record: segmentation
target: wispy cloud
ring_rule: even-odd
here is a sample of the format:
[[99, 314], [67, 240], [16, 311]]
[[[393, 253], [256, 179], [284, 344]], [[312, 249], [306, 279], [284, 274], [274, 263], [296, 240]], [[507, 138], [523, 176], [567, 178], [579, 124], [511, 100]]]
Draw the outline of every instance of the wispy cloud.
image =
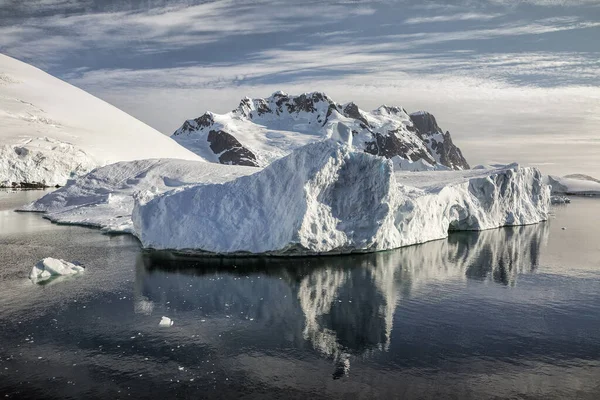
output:
[[481, 21], [487, 21], [501, 16], [504, 14], [496, 14], [474, 13], [458, 13], [460, 14], [417, 17], [414, 17], [404, 20], [404, 24], [424, 24], [445, 22], [466, 21], [470, 21], [474, 20]]
[[[66, 0], [29, 2], [17, 2], [20, 11], [3, 20], [3, 4], [0, 0], [0, 51], [48, 67], [59, 76], [111, 102], [166, 133], [172, 132], [182, 121], [208, 110], [224, 113], [234, 107], [242, 96], [265, 96], [278, 89], [294, 93], [322, 89], [341, 102], [354, 101], [367, 110], [383, 103], [403, 105], [410, 110], [427, 109], [435, 113], [443, 127], [450, 130], [473, 164], [484, 163], [490, 159], [541, 163], [555, 162], [551, 168], [565, 168], [561, 151], [578, 152], [583, 168], [594, 168], [600, 144], [590, 139], [590, 132], [600, 131], [600, 48], [594, 39], [600, 32], [598, 9], [589, 7], [600, 1], [583, 0], [578, 7], [566, 7], [574, 2], [488, 0], [479, 2], [458, 0], [451, 3], [415, 2], [401, 0], [304, 2], [261, 0], [150, 2], [153, 8], [132, 7], [140, 2], [114, 2], [116, 9], [99, 0], [80, 3]], [[79, 12], [81, 3], [90, 11]], [[19, 12], [27, 17], [13, 19]]]

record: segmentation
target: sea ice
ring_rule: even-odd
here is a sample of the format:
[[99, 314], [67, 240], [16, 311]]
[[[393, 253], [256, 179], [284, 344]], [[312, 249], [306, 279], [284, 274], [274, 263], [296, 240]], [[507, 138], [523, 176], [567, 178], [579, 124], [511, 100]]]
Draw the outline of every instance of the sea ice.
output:
[[84, 267], [60, 259], [50, 258], [45, 258], [38, 262], [32, 269], [29, 277], [35, 284], [49, 279], [54, 276], [66, 276], [80, 273], [84, 271]]

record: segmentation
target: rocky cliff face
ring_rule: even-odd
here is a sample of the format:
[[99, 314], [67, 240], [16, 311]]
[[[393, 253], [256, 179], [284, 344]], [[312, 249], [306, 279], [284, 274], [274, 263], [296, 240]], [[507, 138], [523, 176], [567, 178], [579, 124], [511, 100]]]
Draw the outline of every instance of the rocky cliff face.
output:
[[449, 132], [444, 133], [438, 125], [434, 116], [427, 112], [422, 111], [410, 114], [411, 120], [416, 131], [427, 144], [430, 150], [437, 162], [452, 169], [468, 169], [470, 168], [460, 149], [454, 145]]
[[409, 115], [402, 107], [382, 106], [370, 112], [363, 111], [355, 103], [339, 104], [322, 92], [307, 93], [296, 96], [289, 95], [283, 92], [276, 92], [271, 97], [258, 99], [244, 98], [236, 109], [223, 115], [208, 112], [198, 118], [186, 121], [172, 136], [174, 140], [211, 162], [251, 166], [265, 166], [295, 149], [309, 143], [333, 137], [341, 137], [357, 148], [371, 154], [391, 159], [397, 169], [419, 170], [452, 169], [459, 170], [470, 168], [459, 148], [455, 146], [448, 132], [443, 133], [432, 115], [424, 112]]

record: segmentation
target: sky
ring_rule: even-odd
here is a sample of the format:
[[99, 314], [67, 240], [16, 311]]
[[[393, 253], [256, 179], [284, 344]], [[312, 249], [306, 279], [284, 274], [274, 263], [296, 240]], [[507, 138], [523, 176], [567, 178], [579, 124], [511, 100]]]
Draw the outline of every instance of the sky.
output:
[[188, 1], [143, 0], [0, 0], [0, 52], [30, 63], [117, 106], [165, 134], [170, 134], [187, 119], [197, 117], [208, 110], [222, 114], [236, 107], [242, 97], [265, 97], [278, 90], [294, 94], [319, 90], [341, 103], [353, 101], [366, 111], [384, 104], [402, 106], [410, 111], [425, 110], [433, 112], [442, 128], [449, 131], [471, 165], [516, 162], [539, 167], [543, 172], [553, 174], [586, 173], [600, 178], [600, 0], [454, 0], [445, 2], [397, 0], [290, 1], [258, 0]]

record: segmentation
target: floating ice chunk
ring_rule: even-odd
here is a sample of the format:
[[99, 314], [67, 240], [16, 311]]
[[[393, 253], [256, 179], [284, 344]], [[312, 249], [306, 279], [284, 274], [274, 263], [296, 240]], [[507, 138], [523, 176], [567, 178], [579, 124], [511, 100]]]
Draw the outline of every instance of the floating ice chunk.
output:
[[159, 324], [160, 327], [169, 327], [173, 325], [173, 320], [167, 317], [163, 316], [160, 321]]
[[60, 259], [50, 258], [48, 257], [38, 262], [32, 269], [29, 278], [35, 283], [44, 281], [54, 276], [64, 276], [76, 274], [84, 271], [84, 267]]
[[552, 195], [550, 201], [551, 199], [551, 204], [570, 204], [571, 202], [571, 201], [568, 197], [559, 195]]

